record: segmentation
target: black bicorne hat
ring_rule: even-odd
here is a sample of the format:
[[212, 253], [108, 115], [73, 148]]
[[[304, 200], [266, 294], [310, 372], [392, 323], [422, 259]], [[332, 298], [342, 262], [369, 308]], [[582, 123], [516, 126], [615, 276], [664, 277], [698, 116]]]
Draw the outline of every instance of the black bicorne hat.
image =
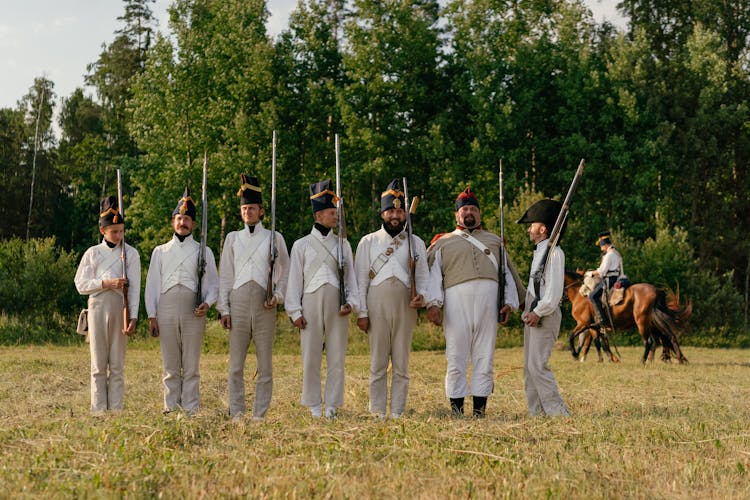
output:
[[381, 195], [381, 212], [391, 209], [397, 209], [401, 208], [405, 209], [405, 195], [401, 188], [399, 179], [393, 179], [386, 189]]
[[119, 211], [117, 197], [113, 196], [108, 196], [101, 200], [100, 204], [99, 223], [100, 228], [116, 224], [124, 224], [124, 218]]
[[196, 206], [194, 202], [191, 197], [189, 187], [186, 187], [182, 196], [178, 201], [177, 205], [172, 214], [172, 216], [181, 215], [186, 215], [190, 217], [195, 221], [196, 215]]
[[563, 204], [558, 201], [550, 199], [542, 199], [530, 206], [524, 214], [517, 222], [518, 224], [538, 222], [542, 223], [546, 226], [548, 231], [552, 231]]
[[607, 245], [611, 245], [612, 244], [610, 231], [605, 231], [598, 233], [597, 243], [597, 246]]
[[456, 200], [455, 205], [456, 212], [462, 207], [467, 205], [471, 205], [475, 206], [479, 209], [479, 204], [475, 195], [468, 186], [464, 191], [459, 194]]
[[330, 179], [325, 179], [325, 180], [309, 185], [311, 205], [313, 213], [330, 208], [336, 208], [336, 205], [338, 198], [332, 188], [332, 184]]
[[237, 195], [241, 198], [240, 203], [241, 205], [252, 204], [257, 204], [262, 206], [262, 198], [261, 189], [257, 178], [245, 174], [241, 174], [241, 185]]

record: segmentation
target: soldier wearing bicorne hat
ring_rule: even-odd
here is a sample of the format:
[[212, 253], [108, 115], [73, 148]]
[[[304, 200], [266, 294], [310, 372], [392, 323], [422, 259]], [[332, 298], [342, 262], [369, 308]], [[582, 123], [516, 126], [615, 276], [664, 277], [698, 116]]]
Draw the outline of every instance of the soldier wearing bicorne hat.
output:
[[[134, 334], [138, 315], [140, 292], [140, 264], [138, 252], [124, 241], [124, 218], [119, 209], [116, 196], [109, 196], [101, 201], [99, 215], [99, 230], [103, 237], [102, 242], [87, 249], [82, 258], [75, 276], [75, 284], [79, 294], [88, 295], [88, 339], [90, 343], [91, 363], [91, 413], [97, 415], [109, 410], [116, 411], [124, 409], [124, 367], [127, 337]], [[127, 326], [123, 324], [124, 293], [129, 303], [129, 318]], [[122, 256], [124, 251], [126, 265], [124, 278]]]
[[[271, 401], [273, 381], [272, 362], [272, 350], [275, 336], [277, 304], [283, 303], [289, 268], [289, 256], [284, 237], [277, 230], [272, 234], [261, 222], [265, 214], [261, 188], [256, 177], [241, 174], [241, 185], [237, 194], [240, 199], [240, 211], [244, 226], [241, 230], [231, 232], [226, 236], [220, 263], [220, 291], [217, 306], [223, 327], [230, 330], [229, 337], [230, 362], [228, 388], [230, 417], [236, 421], [243, 417], [246, 407], [245, 398], [244, 367], [251, 340], [255, 345], [257, 366], [257, 377], [253, 410], [253, 420], [264, 420]], [[266, 302], [266, 290], [270, 272], [271, 238], [275, 238], [277, 254], [273, 275], [275, 292], [270, 302]]]
[[200, 244], [192, 237], [196, 216], [196, 206], [190, 194], [190, 189], [186, 187], [172, 214], [171, 224], [174, 232], [170, 241], [154, 248], [147, 275], [145, 293], [145, 303], [149, 321], [149, 331], [152, 336], [159, 337], [163, 366], [164, 414], [182, 409], [188, 415], [194, 415], [200, 407], [200, 356], [206, 324], [206, 314], [210, 306], [215, 303], [218, 297], [219, 282], [214, 255], [210, 248], [206, 248], [206, 265], [200, 288], [201, 292], [200, 300], [196, 297], [199, 277], [198, 272]]
[[[339, 283], [338, 266], [339, 252], [338, 235], [332, 231], [338, 225], [337, 204], [338, 200], [329, 179], [310, 185], [310, 198], [315, 222], [311, 232], [294, 243], [291, 252], [291, 264], [285, 303], [286, 310], [294, 325], [299, 328], [303, 367], [302, 405], [309, 407], [313, 418], [321, 417], [324, 402], [326, 418], [336, 418], [337, 410], [343, 405], [344, 391], [344, 364], [348, 340], [349, 314], [358, 310], [358, 292], [351, 247], [347, 240], [343, 240], [344, 283]], [[321, 383], [322, 352], [325, 346], [327, 364], [324, 401], [322, 396]], [[346, 301], [345, 305], [340, 305], [339, 286], [344, 286]]]
[[[498, 319], [503, 325], [507, 322], [509, 313], [519, 307], [518, 290], [511, 270], [512, 264], [506, 254], [505, 276], [506, 287], [502, 305], [498, 312], [498, 287], [500, 247], [503, 243], [497, 235], [482, 228], [479, 202], [468, 186], [457, 198], [455, 204], [456, 229], [435, 239], [428, 250], [430, 273], [428, 319], [437, 325], [444, 324], [446, 343], [447, 370], [445, 386], [453, 415], [464, 415], [464, 398], [473, 395], [473, 415], [481, 418], [485, 415], [487, 399], [494, 389], [494, 354]], [[467, 372], [470, 361], [473, 367], [470, 387], [467, 381]], [[442, 321], [439, 313], [442, 306], [443, 310]]]
[[621, 255], [615, 248], [611, 239], [610, 231], [598, 232], [597, 244], [602, 252], [602, 259], [599, 267], [592, 272], [593, 277], [602, 279], [591, 292], [588, 297], [593, 307], [595, 320], [597, 325], [605, 327], [609, 324], [602, 319], [605, 317], [604, 307], [602, 300], [605, 288], [608, 292], [623, 273], [623, 264]]
[[[562, 315], [559, 306], [563, 293], [565, 257], [562, 248], [558, 245], [551, 250], [545, 264], [545, 257], [550, 235], [562, 206], [560, 202], [549, 199], [543, 199], [533, 204], [517, 222], [529, 224], [528, 231], [530, 239], [535, 245], [525, 303], [525, 311], [522, 316], [524, 323], [524, 382], [529, 415], [566, 416], [570, 414], [561, 396], [553, 374], [548, 363], [552, 349], [558, 337]], [[531, 308], [535, 298], [539, 298], [536, 305]], [[543, 274], [538, 273], [544, 264]]]
[[370, 361], [369, 411], [382, 420], [386, 419], [388, 365], [392, 364], [391, 398], [391, 418], [398, 418], [405, 410], [409, 381], [409, 360], [412, 336], [417, 320], [417, 309], [424, 306], [429, 276], [425, 243], [418, 236], [412, 235], [412, 250], [416, 257], [415, 278], [417, 295], [414, 300], [410, 300], [411, 283], [409, 262], [410, 258], [407, 241], [405, 196], [398, 179], [394, 179], [381, 195], [381, 217], [384, 223], [379, 230], [362, 237], [357, 248], [355, 264], [359, 294], [360, 309], [357, 322], [358, 327], [369, 334]]

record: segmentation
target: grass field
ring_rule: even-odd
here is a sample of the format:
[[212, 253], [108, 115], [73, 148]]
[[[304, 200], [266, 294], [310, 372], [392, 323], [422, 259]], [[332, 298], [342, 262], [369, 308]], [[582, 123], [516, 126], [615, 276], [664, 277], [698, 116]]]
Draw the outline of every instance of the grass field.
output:
[[[338, 419], [313, 421], [300, 403], [301, 369], [296, 339], [289, 329], [279, 336], [276, 349], [274, 398], [266, 422], [232, 423], [227, 417], [226, 379], [228, 363], [222, 331], [211, 328], [202, 360], [202, 412], [194, 418], [161, 414], [161, 367], [157, 341], [140, 339], [129, 346], [126, 370], [126, 411], [102, 418], [89, 416], [88, 345], [0, 347], [0, 497], [131, 497], [199, 498], [228, 497], [440, 498], [444, 497], [707, 498], [750, 498], [750, 352], [736, 349], [684, 348], [690, 365], [640, 365], [641, 348], [620, 347], [625, 362], [618, 365], [574, 362], [567, 351], [554, 351], [551, 362], [563, 394], [574, 415], [571, 419], [526, 418], [520, 348], [502, 348], [496, 352], [496, 386], [484, 420], [450, 418], [443, 388], [445, 361], [442, 350], [412, 353], [409, 409], [403, 419], [378, 423], [367, 414], [368, 358], [364, 337], [352, 331], [351, 353], [347, 358], [346, 401]], [[249, 401], [252, 405], [254, 355], [250, 355], [246, 367]]]

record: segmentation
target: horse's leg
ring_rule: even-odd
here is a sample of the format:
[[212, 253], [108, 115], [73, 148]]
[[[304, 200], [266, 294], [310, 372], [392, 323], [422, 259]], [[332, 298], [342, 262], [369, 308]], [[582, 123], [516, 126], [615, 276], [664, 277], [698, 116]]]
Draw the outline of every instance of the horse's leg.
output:
[[653, 361], [653, 352], [654, 340], [651, 335], [647, 335], [644, 341], [644, 352], [642, 361], [645, 366], [647, 360]]
[[602, 349], [602, 340], [603, 336], [602, 332], [598, 332], [596, 338], [595, 336], [594, 342], [597, 352], [598, 358], [598, 362], [601, 363], [603, 362]]
[[579, 341], [579, 346], [577, 349], [575, 343], [575, 339], [581, 335], [584, 332], [588, 330], [588, 326], [577, 328], [570, 334], [569, 339], [569, 343], [571, 351], [572, 356], [577, 360], [581, 351], [580, 340]]
[[596, 331], [589, 329], [587, 334], [584, 340], [583, 353], [581, 358], [581, 362], [585, 362], [585, 360], [589, 352], [591, 345], [591, 343], [594, 338], [595, 333], [591, 333]]
[[612, 352], [610, 347], [610, 343], [608, 339], [608, 336], [605, 332], [602, 337], [602, 345], [605, 352], [606, 352], [610, 362], [619, 363], [619, 358]]

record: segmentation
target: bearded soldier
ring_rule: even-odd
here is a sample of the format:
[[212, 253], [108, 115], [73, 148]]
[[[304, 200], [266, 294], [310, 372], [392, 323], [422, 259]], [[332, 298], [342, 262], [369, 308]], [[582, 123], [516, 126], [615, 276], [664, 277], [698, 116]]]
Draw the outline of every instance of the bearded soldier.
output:
[[[82, 258], [74, 279], [78, 293], [88, 296], [88, 339], [90, 343], [91, 363], [91, 413], [97, 415], [108, 410], [122, 410], [124, 406], [124, 368], [127, 337], [134, 334], [138, 315], [140, 291], [140, 264], [138, 252], [124, 241], [124, 218], [118, 208], [117, 198], [111, 195], [100, 202], [99, 230], [103, 237], [102, 243], [88, 248]], [[129, 305], [128, 325], [123, 324], [123, 309], [125, 295]]]
[[623, 273], [622, 257], [612, 244], [610, 232], [606, 231], [598, 234], [597, 244], [602, 252], [602, 258], [600, 266], [592, 272], [593, 276], [602, 279], [591, 292], [588, 298], [593, 307], [595, 319], [596, 323], [601, 326], [606, 326], [602, 319], [605, 317], [604, 306], [602, 300], [605, 290], [608, 292]]
[[[348, 340], [349, 314], [358, 309], [358, 293], [350, 243], [344, 239], [342, 246], [337, 244], [339, 236], [331, 230], [338, 225], [337, 198], [329, 179], [310, 185], [310, 197], [315, 223], [310, 233], [293, 243], [288, 287], [285, 300], [287, 312], [295, 327], [299, 328], [303, 367], [303, 385], [301, 405], [309, 407], [313, 418], [321, 418], [323, 401], [321, 386], [322, 353], [325, 347], [327, 365], [325, 389], [325, 417], [332, 419], [336, 417], [338, 408], [343, 405], [344, 391], [344, 364]], [[339, 256], [344, 260], [344, 278], [342, 283], [338, 273]], [[345, 303], [341, 304], [340, 287], [344, 287]], [[339, 248], [343, 248], [343, 256], [338, 255]]]
[[371, 360], [369, 393], [370, 397], [369, 411], [381, 419], [386, 419], [387, 393], [387, 375], [389, 360], [392, 364], [391, 403], [391, 418], [399, 418], [405, 409], [409, 382], [409, 358], [413, 331], [417, 320], [417, 309], [424, 306], [429, 274], [427, 264], [425, 243], [413, 234], [411, 244], [416, 259], [415, 277], [417, 294], [412, 301], [410, 297], [411, 282], [409, 246], [407, 242], [405, 195], [395, 178], [381, 196], [381, 215], [383, 222], [381, 229], [365, 236], [361, 239], [357, 248], [355, 265], [357, 274], [360, 308], [357, 324], [362, 331], [369, 333], [370, 356]]
[[[511, 311], [519, 306], [517, 290], [507, 258], [505, 269], [505, 297], [498, 312], [498, 297], [499, 257], [501, 241], [497, 235], [482, 229], [479, 203], [473, 192], [468, 188], [457, 197], [455, 217], [457, 225], [456, 230], [434, 239], [428, 251], [430, 269], [429, 286], [428, 319], [437, 325], [444, 324], [446, 343], [447, 371], [445, 382], [446, 391], [453, 415], [463, 415], [465, 397], [473, 394], [473, 414], [480, 418], [484, 416], [488, 397], [493, 391], [494, 356], [498, 317], [504, 325]], [[471, 386], [467, 384], [467, 372], [470, 360], [473, 366]], [[444, 319], [440, 318], [440, 307], [444, 307]]]
[[[198, 276], [200, 244], [193, 239], [192, 232], [195, 225], [196, 207], [190, 195], [190, 190], [186, 187], [173, 212], [171, 223], [174, 233], [170, 241], [153, 249], [146, 281], [145, 303], [149, 319], [149, 330], [152, 336], [159, 337], [163, 364], [164, 406], [165, 414], [181, 409], [188, 415], [194, 415], [200, 407], [200, 356], [206, 324], [206, 312], [217, 301], [219, 284], [214, 255], [210, 249], [206, 247], [206, 264], [204, 276]], [[201, 290], [201, 298], [195, 296]]]
[[[262, 225], [261, 221], [265, 214], [260, 187], [257, 178], [242, 174], [239, 193], [241, 214], [244, 224], [243, 230], [230, 232], [225, 239], [220, 265], [220, 289], [217, 307], [223, 328], [230, 330], [229, 337], [230, 362], [229, 371], [229, 413], [233, 420], [240, 420], [245, 412], [244, 366], [250, 342], [255, 342], [257, 370], [256, 394], [253, 409], [253, 420], [262, 420], [265, 416], [271, 401], [273, 380], [272, 373], [272, 350], [275, 336], [277, 304], [282, 303], [286, 288], [289, 265], [289, 257], [284, 238], [278, 231], [273, 234]], [[270, 270], [271, 238], [275, 238], [277, 253], [273, 274], [274, 293], [268, 302], [266, 298]]]
[[[548, 199], [536, 201], [517, 222], [529, 224], [528, 230], [529, 238], [535, 245], [525, 303], [526, 309], [522, 317], [525, 324], [524, 331], [524, 382], [529, 415], [568, 416], [569, 412], [561, 396], [553, 374], [548, 363], [552, 349], [559, 335], [562, 314], [559, 305], [563, 294], [565, 258], [563, 250], [559, 246], [554, 246], [550, 252], [546, 253], [550, 235], [562, 206], [560, 202]], [[548, 254], [548, 260], [543, 258]]]

